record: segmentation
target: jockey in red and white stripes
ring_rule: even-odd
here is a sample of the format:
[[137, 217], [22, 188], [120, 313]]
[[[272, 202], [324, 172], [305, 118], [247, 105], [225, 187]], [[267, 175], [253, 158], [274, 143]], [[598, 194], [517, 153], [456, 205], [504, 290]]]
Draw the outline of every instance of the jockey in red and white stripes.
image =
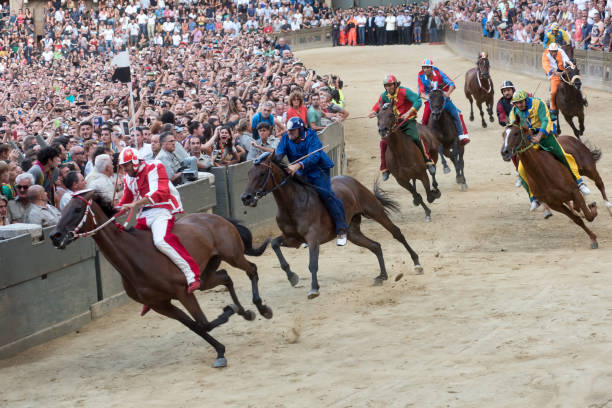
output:
[[[142, 207], [138, 214], [136, 228], [144, 230], [150, 229], [153, 235], [153, 242], [156, 248], [170, 259], [185, 275], [188, 286], [188, 294], [200, 288], [199, 266], [189, 254], [178, 238], [171, 232], [175, 221], [174, 214], [182, 213], [183, 209], [178, 191], [169, 180], [164, 166], [161, 161], [155, 160], [147, 163], [139, 159], [135, 150], [131, 148], [124, 148], [119, 157], [119, 164], [125, 172], [124, 183], [124, 192], [119, 205], [123, 209], [135, 209]], [[141, 314], [143, 315], [148, 311], [149, 307], [145, 305]]]

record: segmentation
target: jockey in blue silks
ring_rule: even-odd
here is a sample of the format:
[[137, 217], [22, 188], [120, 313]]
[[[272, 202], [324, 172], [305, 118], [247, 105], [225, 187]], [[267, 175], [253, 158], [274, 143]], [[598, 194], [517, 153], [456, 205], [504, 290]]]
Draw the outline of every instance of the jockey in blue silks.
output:
[[[346, 233], [348, 228], [343, 203], [336, 196], [332, 190], [330, 175], [330, 170], [335, 164], [324, 151], [321, 150], [297, 163], [288, 166], [287, 171], [292, 175], [297, 174], [303, 176], [307, 182], [314, 186], [334, 221], [337, 235], [337, 245], [342, 246], [346, 245], [347, 239]], [[301, 118], [292, 116], [287, 123], [287, 131], [282, 136], [280, 141], [275, 150], [275, 157], [280, 160], [286, 155], [291, 163], [323, 147], [315, 131], [306, 128]]]

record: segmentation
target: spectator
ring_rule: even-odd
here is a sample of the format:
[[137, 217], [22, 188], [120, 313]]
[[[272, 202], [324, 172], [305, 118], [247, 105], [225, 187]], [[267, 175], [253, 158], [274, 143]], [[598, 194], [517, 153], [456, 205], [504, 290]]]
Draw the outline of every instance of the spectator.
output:
[[55, 188], [53, 180], [57, 178], [58, 172], [57, 168], [61, 162], [60, 151], [54, 146], [48, 146], [40, 150], [37, 155], [37, 160], [28, 171], [33, 177], [36, 184], [43, 186], [51, 203], [55, 203]]
[[199, 171], [208, 171], [213, 167], [213, 162], [211, 156], [203, 152], [202, 151], [202, 145], [199, 137], [192, 137], [188, 139], [189, 143], [189, 152], [191, 157], [197, 157], [197, 167]]
[[60, 200], [59, 210], [62, 211], [72, 198], [73, 194], [78, 191], [84, 190], [87, 186], [85, 180], [83, 176], [80, 172], [76, 171], [70, 171], [64, 178], [64, 185], [66, 186], [67, 190]]
[[280, 140], [280, 139], [271, 136], [272, 130], [272, 126], [265, 122], [258, 124], [258, 132], [261, 136], [259, 143], [255, 141], [251, 141], [252, 145], [246, 160], [253, 160], [257, 157], [264, 152], [268, 152], [273, 153]]
[[115, 184], [113, 180], [113, 162], [111, 158], [108, 154], [100, 154], [95, 159], [94, 169], [92, 171], [85, 179], [87, 187], [101, 193], [103, 197], [109, 201], [112, 201], [115, 189]]
[[308, 120], [307, 116], [308, 112], [304, 104], [304, 97], [301, 92], [296, 90], [292, 92], [289, 96], [289, 108], [286, 115], [288, 118], [295, 117], [300, 117], [304, 123], [306, 123], [308, 127]]
[[49, 203], [49, 198], [45, 189], [39, 185], [33, 185], [28, 188], [27, 194], [30, 204], [29, 210], [25, 218], [25, 222], [31, 224], [37, 224], [42, 226], [43, 228], [57, 224], [60, 217], [60, 213], [58, 209], [50, 204]]
[[173, 184], [178, 185], [182, 183], [182, 164], [181, 162], [175, 153], [176, 145], [176, 140], [172, 132], [165, 131], [160, 136], [160, 140], [161, 150], [156, 157], [156, 160], [160, 160], [164, 165], [168, 178]]
[[0, 195], [4, 196], [5, 198], [10, 199], [14, 198], [15, 194], [13, 186], [10, 184], [9, 171], [9, 164], [4, 161], [0, 161]]
[[255, 114], [252, 119], [251, 126], [253, 130], [253, 140], [260, 140], [257, 130], [257, 124], [264, 122], [268, 123], [272, 126], [274, 126], [274, 115], [272, 114], [272, 110], [274, 106], [271, 102], [267, 102], [263, 104], [261, 111]]
[[10, 224], [10, 219], [8, 215], [8, 204], [9, 200], [4, 196], [0, 194], [0, 226], [4, 226]]
[[34, 177], [29, 173], [22, 173], [16, 177], [16, 188], [17, 198], [9, 201], [8, 208], [8, 217], [12, 223], [20, 223], [25, 222], [25, 216], [29, 210], [30, 204], [27, 193], [30, 186], [34, 185]]

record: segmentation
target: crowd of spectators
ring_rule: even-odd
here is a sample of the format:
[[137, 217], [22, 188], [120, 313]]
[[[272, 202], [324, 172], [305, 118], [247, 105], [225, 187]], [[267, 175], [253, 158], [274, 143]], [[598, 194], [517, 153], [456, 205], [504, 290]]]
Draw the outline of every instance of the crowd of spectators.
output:
[[[4, 23], [0, 61], [0, 224], [31, 222], [45, 226], [54, 224], [73, 192], [86, 188], [95, 188], [117, 202], [123, 189], [116, 173], [117, 154], [126, 146], [134, 146], [144, 160], [160, 159], [173, 183], [178, 184], [194, 179], [188, 168], [194, 165], [199, 172], [255, 158], [262, 152], [274, 149], [289, 117], [299, 116], [313, 129], [320, 131], [333, 122], [343, 120], [349, 115], [344, 106], [341, 78], [311, 70], [294, 56], [290, 47], [281, 36], [284, 31], [332, 24], [333, 14], [323, 3], [290, 4], [286, 1], [221, 3], [151, 0], [123, 2], [98, 2], [92, 10], [80, 3], [69, 0], [64, 2], [49, 2], [45, 12], [45, 36], [36, 42], [30, 12], [6, 12]], [[110, 81], [115, 68], [110, 65], [111, 57], [123, 50], [130, 53], [135, 112], [130, 109], [128, 86]]]
[[545, 36], [555, 22], [569, 35], [572, 45], [578, 48], [610, 52], [612, 44], [612, 0], [597, 0], [593, 1], [583, 0], [531, 0], [527, 1], [493, 0], [476, 1], [468, 0], [460, 0], [439, 4], [435, 10], [441, 15], [448, 26], [457, 29], [457, 22], [464, 21], [475, 22], [481, 24], [483, 36], [525, 43], [545, 44]]

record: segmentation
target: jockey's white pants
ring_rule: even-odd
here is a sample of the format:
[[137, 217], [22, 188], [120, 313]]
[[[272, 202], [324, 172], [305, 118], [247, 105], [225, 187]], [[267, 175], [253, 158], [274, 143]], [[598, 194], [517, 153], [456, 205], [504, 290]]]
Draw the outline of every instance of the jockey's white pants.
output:
[[151, 230], [153, 237], [153, 242], [156, 248], [165, 255], [184, 273], [188, 285], [195, 281], [195, 276], [189, 264], [179, 252], [182, 248], [177, 248], [174, 240], [169, 238], [174, 222], [174, 217], [168, 209], [160, 208], [152, 208], [139, 214], [138, 219], [138, 224], [144, 224]]

